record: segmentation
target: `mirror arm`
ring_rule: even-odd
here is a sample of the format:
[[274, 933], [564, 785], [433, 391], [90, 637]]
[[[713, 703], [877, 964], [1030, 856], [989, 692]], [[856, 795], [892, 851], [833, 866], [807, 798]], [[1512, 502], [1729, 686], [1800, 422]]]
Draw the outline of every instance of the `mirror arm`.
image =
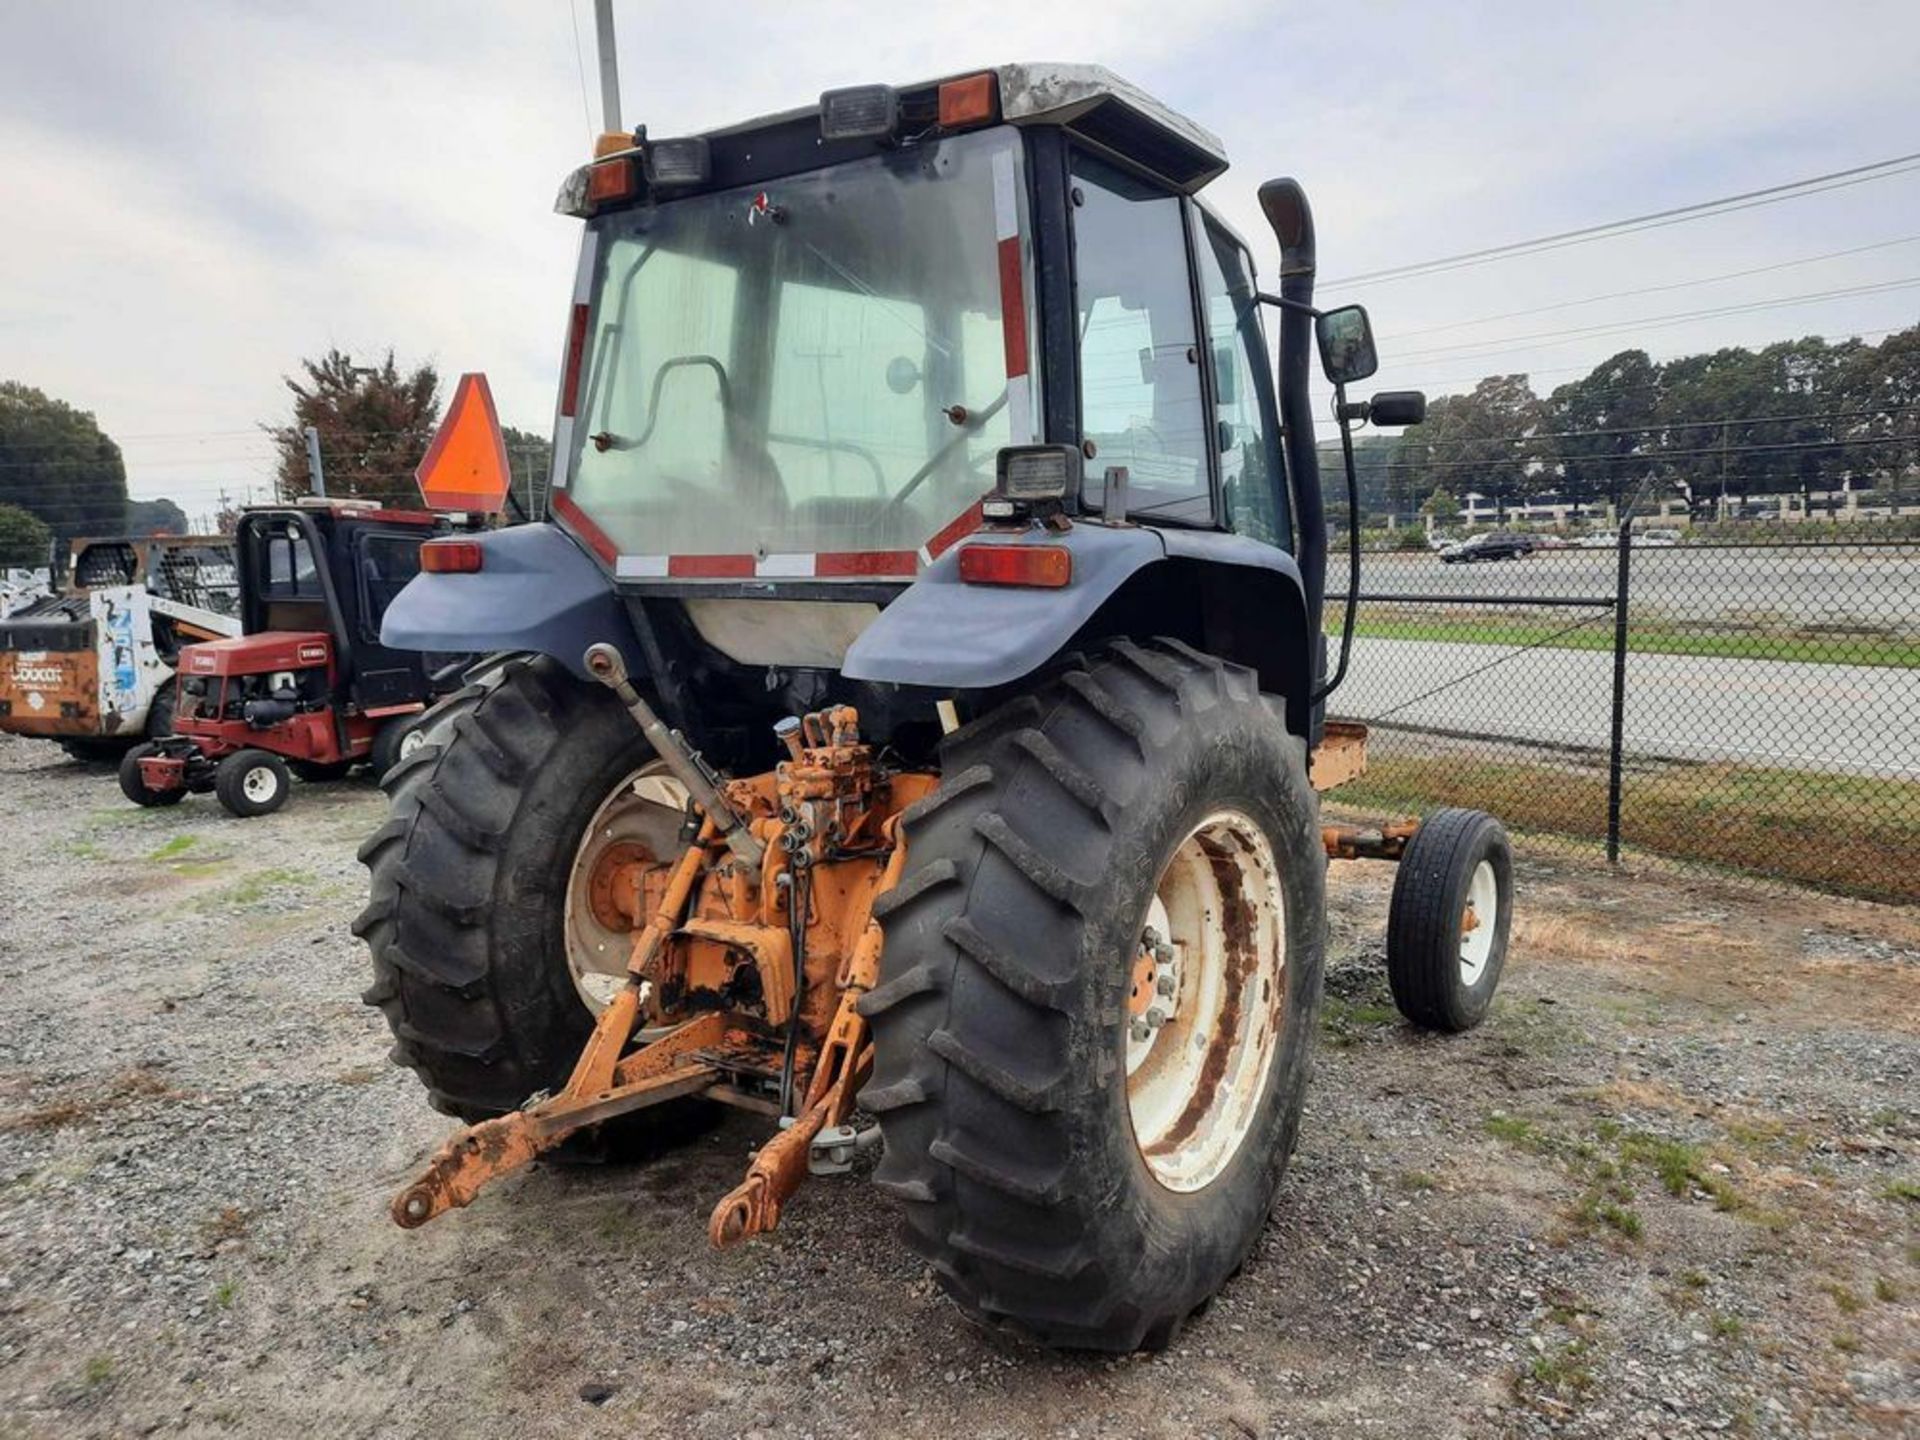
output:
[[1348, 405], [1344, 383], [1335, 386], [1335, 414], [1339, 424], [1349, 510], [1349, 583], [1337, 668], [1329, 680], [1313, 695], [1311, 704], [1318, 706], [1343, 683], [1348, 670], [1355, 627], [1360, 568], [1360, 554], [1357, 470], [1350, 424], [1353, 409], [1366, 410], [1364, 401], [1357, 408]]
[[1312, 304], [1295, 300], [1270, 292], [1256, 290], [1255, 299], [1260, 303], [1303, 313], [1317, 319], [1324, 313]]

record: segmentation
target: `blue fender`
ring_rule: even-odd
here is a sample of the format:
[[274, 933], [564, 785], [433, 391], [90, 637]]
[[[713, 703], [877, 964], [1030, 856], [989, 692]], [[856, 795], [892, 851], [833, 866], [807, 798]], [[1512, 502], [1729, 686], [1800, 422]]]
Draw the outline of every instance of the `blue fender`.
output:
[[475, 536], [483, 551], [482, 569], [474, 573], [421, 573], [404, 587], [387, 609], [380, 630], [383, 645], [417, 651], [486, 653], [516, 651], [549, 654], [582, 679], [591, 680], [582, 661], [587, 646], [603, 640], [620, 649], [631, 674], [646, 673], [642, 652], [626, 612], [604, 570], [568, 536], [552, 524], [518, 526]]
[[1294, 701], [1312, 684], [1313, 665], [1300, 572], [1291, 554], [1246, 537], [1208, 531], [1082, 524], [1060, 533], [1034, 529], [1016, 536], [976, 535], [974, 541], [1065, 546], [1073, 553], [1072, 581], [1062, 589], [966, 584], [959, 577], [959, 546], [947, 552], [875, 620], [849, 648], [842, 670], [848, 678], [955, 690], [991, 688], [1019, 680], [1060, 654], [1105, 605], [1128, 587], [1153, 581], [1210, 589], [1207, 644], [1222, 656], [1258, 669], [1263, 688]]

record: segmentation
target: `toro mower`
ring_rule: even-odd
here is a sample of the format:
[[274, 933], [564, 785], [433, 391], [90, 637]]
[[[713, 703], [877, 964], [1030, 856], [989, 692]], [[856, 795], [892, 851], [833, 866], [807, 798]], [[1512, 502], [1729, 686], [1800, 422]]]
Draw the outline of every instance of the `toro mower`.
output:
[[[1317, 793], [1361, 772], [1366, 733], [1324, 718], [1350, 649], [1348, 624], [1331, 665], [1322, 623], [1328, 548], [1310, 394], [1316, 347], [1341, 429], [1422, 419], [1420, 394], [1346, 395], [1376, 368], [1366, 312], [1314, 307], [1315, 231], [1302, 187], [1276, 179], [1259, 190], [1282, 255], [1277, 292], [1259, 287], [1248, 247], [1200, 197], [1227, 162], [1213, 134], [1097, 66], [1009, 65], [907, 86], [864, 85], [764, 119], [677, 139], [609, 125], [596, 158], [564, 184], [559, 208], [586, 222], [561, 363], [550, 499], [555, 522], [428, 544], [436, 558], [386, 613], [389, 646], [512, 655], [442, 705], [427, 742], [386, 774], [391, 815], [363, 846], [372, 898], [355, 926], [372, 950], [374, 1003], [437, 1107], [466, 1121], [391, 1202], [400, 1226], [422, 1226], [562, 1142], [636, 1131], [663, 1143], [718, 1105], [763, 1115], [770, 1136], [707, 1224], [723, 1247], [774, 1228], [805, 1177], [857, 1169], [860, 1151], [938, 1280], [968, 1313], [1063, 1346], [1162, 1346], [1246, 1259], [1273, 1203], [1296, 1138], [1320, 1006], [1329, 854], [1400, 861], [1386, 946], [1395, 998], [1417, 1024], [1458, 1031], [1485, 1016], [1505, 960], [1512, 872], [1501, 826], [1471, 810], [1375, 829], [1323, 826]], [[1278, 320], [1277, 382], [1263, 323]]]
[[230, 813], [246, 818], [275, 811], [288, 799], [292, 774], [309, 780], [334, 779], [363, 761], [380, 775], [424, 738], [415, 723], [436, 695], [435, 668], [455, 657], [435, 657], [382, 644], [379, 624], [390, 602], [418, 571], [421, 542], [445, 531], [445, 522], [431, 512], [387, 509], [358, 501], [315, 502], [245, 510], [236, 532], [242, 633], [233, 638], [186, 646], [180, 651], [170, 732], [133, 748], [122, 760], [118, 778], [126, 796], [140, 806], [172, 806], [187, 794], [212, 790]]

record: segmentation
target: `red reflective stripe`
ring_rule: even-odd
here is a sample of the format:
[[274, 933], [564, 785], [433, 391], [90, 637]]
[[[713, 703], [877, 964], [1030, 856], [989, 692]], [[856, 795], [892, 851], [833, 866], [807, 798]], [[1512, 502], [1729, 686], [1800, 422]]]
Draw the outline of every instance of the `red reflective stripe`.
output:
[[619, 551], [610, 539], [578, 506], [564, 489], [553, 489], [549, 497], [549, 508], [575, 532], [604, 563], [614, 565]]
[[984, 521], [982, 503], [976, 502], [973, 506], [941, 530], [927, 542], [926, 548], [930, 556], [936, 558], [953, 545], [979, 527]]
[[574, 304], [570, 315], [568, 345], [562, 388], [560, 412], [562, 416], [573, 417], [576, 413], [585, 339], [589, 316], [589, 306], [584, 303]]
[[822, 553], [815, 557], [815, 574], [819, 577], [881, 576], [913, 576], [918, 570], [918, 556], [912, 551], [866, 551], [860, 552]]
[[1006, 376], [1010, 379], [1025, 376], [1029, 368], [1025, 319], [1024, 290], [1019, 237], [1014, 236], [998, 241], [999, 286], [1002, 309]]
[[692, 555], [688, 556], [671, 556], [668, 560], [668, 576], [672, 578], [752, 578], [755, 574], [755, 557], [751, 555]]

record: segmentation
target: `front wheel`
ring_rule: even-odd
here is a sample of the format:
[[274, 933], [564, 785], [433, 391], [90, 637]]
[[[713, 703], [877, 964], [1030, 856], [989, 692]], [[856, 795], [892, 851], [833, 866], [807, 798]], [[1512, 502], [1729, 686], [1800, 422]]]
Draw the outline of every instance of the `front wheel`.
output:
[[244, 748], [222, 758], [215, 768], [214, 787], [217, 798], [230, 813], [240, 818], [253, 818], [277, 811], [287, 800], [292, 780], [286, 764], [277, 754], [254, 748]]
[[1399, 863], [1390, 902], [1386, 948], [1389, 978], [1396, 1005], [1407, 1019], [1428, 1029], [1459, 1033], [1480, 1024], [1488, 1012], [1505, 964], [1511, 915], [1512, 867], [1510, 846], [1504, 829], [1492, 816], [1477, 810], [1448, 808], [1423, 820]]
[[910, 1241], [930, 1259], [939, 1282], [972, 1314], [1064, 1346], [1117, 1350], [1162, 1346], [1237, 1270], [1260, 1233], [1294, 1144], [1310, 1063], [1322, 978], [1325, 862], [1302, 747], [1267, 706], [1251, 673], [1164, 640], [1147, 647], [1123, 641], [949, 737], [940, 788], [906, 815], [907, 869], [874, 909], [886, 934], [879, 985], [860, 1002], [872, 1025], [876, 1064], [859, 1102], [880, 1117], [887, 1149], [875, 1182], [903, 1202]]
[[145, 742], [126, 752], [119, 762], [118, 783], [124, 795], [135, 804], [144, 808], [164, 808], [180, 803], [187, 793], [183, 785], [164, 790], [155, 790], [147, 784], [139, 763], [142, 759], [159, 753], [160, 747], [152, 742]]

